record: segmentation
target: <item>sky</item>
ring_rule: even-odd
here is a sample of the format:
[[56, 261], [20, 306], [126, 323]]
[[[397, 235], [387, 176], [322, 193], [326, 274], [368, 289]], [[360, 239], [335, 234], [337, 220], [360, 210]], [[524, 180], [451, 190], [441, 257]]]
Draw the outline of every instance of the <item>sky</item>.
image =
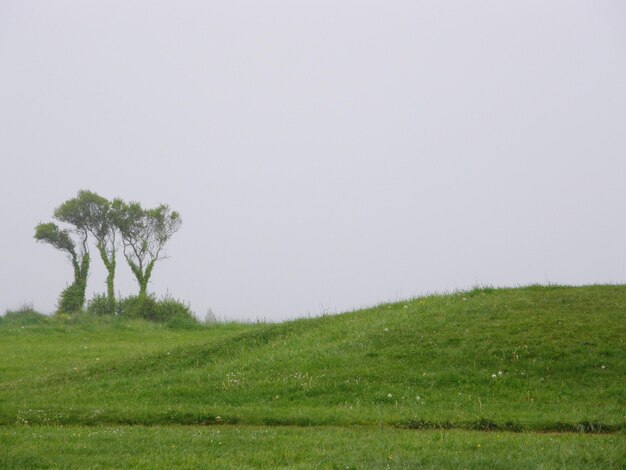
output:
[[[182, 214], [183, 226], [166, 247], [169, 258], [156, 264], [149, 291], [186, 300], [200, 318], [210, 309], [220, 320], [275, 321], [335, 312], [432, 293], [484, 286], [514, 286], [538, 283], [578, 284], [626, 283], [626, 2], [566, 0], [396, 1], [347, 0], [83, 1], [0, 1], [0, 312], [32, 303], [37, 310], [53, 313], [59, 292], [73, 279], [71, 266], [63, 254], [33, 239], [35, 224], [50, 221], [54, 208], [83, 189], [152, 206], [165, 202]], [[105, 291], [105, 271], [94, 248], [87, 296]], [[120, 254], [115, 290], [124, 296], [137, 292], [136, 284]]]

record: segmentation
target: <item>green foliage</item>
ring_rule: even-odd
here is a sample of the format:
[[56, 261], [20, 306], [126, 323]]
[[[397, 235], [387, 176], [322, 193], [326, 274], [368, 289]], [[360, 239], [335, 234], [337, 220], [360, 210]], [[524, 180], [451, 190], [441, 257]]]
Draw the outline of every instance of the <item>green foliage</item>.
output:
[[118, 314], [131, 318], [139, 318], [147, 320], [152, 320], [155, 316], [157, 301], [153, 295], [132, 295], [118, 301], [117, 306]]
[[62, 222], [69, 224], [74, 227], [74, 231], [80, 235], [84, 244], [90, 232], [99, 241], [108, 237], [112, 227], [111, 219], [109, 215], [109, 211], [110, 203], [103, 197], [89, 191], [82, 190], [78, 192], [77, 197], [70, 199], [64, 202], [54, 210], [54, 218]]
[[71, 284], [62, 291], [59, 297], [57, 308], [57, 312], [62, 313], [76, 313], [81, 311], [84, 304], [84, 291], [80, 285], [74, 283]]
[[[55, 209], [54, 214], [55, 219], [73, 226], [73, 230], [61, 229], [54, 223], [39, 223], [35, 229], [35, 239], [49, 244], [62, 251], [67, 253], [74, 269], [74, 282], [60, 293], [57, 311], [67, 313], [75, 313], [81, 311], [84, 305], [90, 259], [88, 247], [89, 222], [93, 212], [88, 203], [79, 198], [75, 198], [65, 202]], [[78, 236], [79, 244], [72, 238], [72, 234]]]
[[35, 310], [31, 304], [26, 304], [15, 310], [7, 310], [4, 316], [0, 316], [0, 323], [4, 326], [26, 326], [47, 324], [49, 320], [48, 317]]
[[76, 247], [74, 242], [71, 238], [68, 230], [61, 230], [53, 221], [48, 223], [40, 223], [35, 228], [35, 238], [37, 241], [47, 243], [60, 250], [68, 253], [72, 258], [76, 258]]
[[126, 203], [120, 199], [115, 199], [112, 204], [112, 209], [116, 226], [120, 233], [123, 242], [125, 258], [139, 285], [139, 295], [144, 297], [147, 293], [147, 288], [155, 263], [165, 257], [163, 249], [165, 245], [182, 224], [181, 218], [178, 212], [170, 210], [169, 206], [163, 204], [153, 209], [145, 209], [137, 202]]
[[169, 296], [165, 296], [158, 300], [156, 304], [156, 310], [154, 320], [160, 322], [166, 322], [179, 327], [190, 326], [194, 326], [198, 324], [198, 320], [194, 315], [189, 305], [181, 300], [175, 299]]
[[116, 266], [115, 245], [111, 251], [108, 251], [102, 243], [98, 241], [97, 247], [101, 256], [101, 258], [108, 272], [106, 281], [107, 289], [107, 301], [109, 305], [108, 308], [112, 312], [115, 308], [114, 279]]
[[82, 257], [80, 266], [75, 265], [74, 282], [62, 291], [60, 295], [57, 310], [58, 312], [67, 313], [76, 313], [82, 311], [85, 301], [85, 296], [90, 260], [89, 254], [85, 253]]
[[115, 308], [115, 304], [112, 306], [107, 295], [101, 294], [95, 294], [93, 298], [88, 302], [86, 310], [89, 313], [98, 316], [109, 315], [113, 315], [116, 313]]
[[139, 318], [153, 322], [166, 323], [181, 327], [198, 325], [198, 321], [192, 312], [188, 304], [168, 296], [166, 296], [158, 300], [152, 295], [137, 295], [127, 297], [119, 300], [117, 304], [117, 313], [128, 318]]
[[115, 300], [114, 291], [116, 236], [117, 231], [114, 221], [114, 211], [110, 202], [105, 198], [93, 192], [85, 190], [80, 190], [75, 198], [66, 201], [54, 210], [54, 217], [58, 220], [72, 225], [83, 241], [83, 249], [87, 250], [87, 237], [89, 233], [95, 238], [96, 246], [107, 271], [107, 294], [110, 310], [114, 309]]
[[[54, 210], [54, 218], [71, 226], [71, 230], [59, 228], [55, 223], [40, 223], [35, 230], [36, 241], [47, 243], [67, 253], [74, 269], [74, 282], [61, 292], [57, 311], [67, 313], [80, 312], [84, 306], [90, 258], [88, 240], [90, 236], [94, 237], [96, 246], [107, 272], [107, 305], [99, 298], [95, 299], [87, 310], [101, 314], [124, 311], [127, 316], [157, 320], [168, 317], [176, 317], [181, 322], [185, 316], [180, 308], [173, 313], [171, 306], [162, 306], [159, 312], [154, 301], [147, 294], [148, 285], [155, 263], [165, 257], [164, 246], [181, 225], [180, 214], [163, 204], [153, 209], [145, 209], [137, 202], [127, 203], [118, 198], [111, 202], [96, 193], [81, 189], [75, 197], [64, 202]], [[122, 237], [125, 258], [139, 285], [139, 297], [135, 300], [128, 299], [127, 305], [117, 309], [114, 291], [114, 282], [116, 266], [117, 233]], [[73, 237], [78, 237], [78, 243]]]
[[68, 223], [78, 228], [92, 232], [97, 239], [105, 238], [109, 233], [110, 229], [108, 213], [110, 204], [107, 199], [93, 192], [85, 190], [80, 190], [76, 197], [65, 202], [55, 209], [54, 213], [54, 217], [58, 220]]

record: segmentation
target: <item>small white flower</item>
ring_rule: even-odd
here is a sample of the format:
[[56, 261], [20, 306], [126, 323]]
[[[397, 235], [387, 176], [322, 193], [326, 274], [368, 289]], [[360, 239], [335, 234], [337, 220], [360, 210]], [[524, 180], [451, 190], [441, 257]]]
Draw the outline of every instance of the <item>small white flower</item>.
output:
[[606, 366], [604, 365], [601, 366], [602, 369], [606, 369]]
[[417, 402], [418, 401], [422, 399], [421, 398], [418, 394], [416, 397]]
[[[390, 330], [388, 328], [384, 328], [384, 332], [388, 332]], [[603, 367], [604, 369], [604, 366]]]
[[503, 374], [502, 370], [501, 372], [500, 370], [498, 373], [499, 376], [502, 376]]
[[390, 392], [387, 396], [388, 398], [392, 398], [392, 394]]
[[496, 374], [492, 374], [492, 378], [495, 378], [493, 379], [497, 378], [497, 375]]

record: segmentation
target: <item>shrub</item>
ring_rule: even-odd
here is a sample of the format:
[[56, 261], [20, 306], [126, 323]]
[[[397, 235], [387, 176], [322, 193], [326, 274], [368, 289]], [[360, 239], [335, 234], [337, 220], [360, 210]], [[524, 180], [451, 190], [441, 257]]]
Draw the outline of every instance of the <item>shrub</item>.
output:
[[108, 298], [105, 294], [95, 294], [93, 298], [89, 301], [86, 309], [88, 313], [93, 314], [98, 316], [107, 315], [111, 315], [116, 313], [115, 305], [111, 305]]
[[125, 316], [127, 311], [131, 308], [131, 304], [136, 300], [137, 296], [130, 296], [126, 297], [120, 298], [116, 301], [115, 307], [115, 311], [116, 315]]
[[157, 301], [153, 295], [145, 296], [130, 296], [119, 300], [116, 305], [116, 310], [118, 314], [131, 318], [139, 318], [151, 321], [163, 323], [168, 323], [174, 326], [184, 326], [195, 325], [198, 323], [188, 304], [168, 296], [163, 297]]
[[57, 311], [59, 313], [75, 313], [81, 311], [83, 307], [85, 298], [84, 289], [80, 283], [76, 283], [71, 284], [60, 293]]
[[161, 322], [167, 322], [173, 325], [179, 326], [192, 325], [198, 324], [198, 322], [189, 305], [177, 299], [175, 299], [169, 296], [164, 296], [156, 304], [156, 314], [154, 320]]
[[0, 317], [0, 321], [2, 324], [20, 326], [37, 325], [46, 324], [49, 320], [49, 318], [41, 313], [36, 311], [31, 304], [25, 304], [16, 310], [7, 310], [4, 316]]
[[155, 320], [156, 301], [153, 295], [140, 296], [136, 295], [131, 295], [118, 301], [116, 308], [118, 315], [122, 315], [129, 318], [140, 318], [148, 320]]

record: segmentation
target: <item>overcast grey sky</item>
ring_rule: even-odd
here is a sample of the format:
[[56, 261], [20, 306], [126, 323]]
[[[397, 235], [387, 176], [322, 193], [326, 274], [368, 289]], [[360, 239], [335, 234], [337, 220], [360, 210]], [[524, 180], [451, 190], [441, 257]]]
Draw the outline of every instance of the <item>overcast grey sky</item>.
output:
[[[167, 248], [171, 258], [156, 266], [150, 290], [188, 300], [201, 317], [209, 307], [222, 318], [275, 320], [338, 311], [388, 300], [481, 285], [621, 283], [626, 281], [626, 11], [625, 1], [490, 1], [244, 0], [202, 1], [0, 1], [0, 244], [0, 310], [31, 302], [40, 310], [52, 312], [59, 293], [72, 278], [71, 266], [60, 252], [33, 241], [34, 225], [50, 219], [53, 208], [83, 189], [153, 205], [163, 201], [182, 213], [184, 224]], [[88, 292], [105, 292], [105, 271], [95, 253]], [[119, 262], [117, 289], [124, 295], [137, 291], [126, 264]]]

